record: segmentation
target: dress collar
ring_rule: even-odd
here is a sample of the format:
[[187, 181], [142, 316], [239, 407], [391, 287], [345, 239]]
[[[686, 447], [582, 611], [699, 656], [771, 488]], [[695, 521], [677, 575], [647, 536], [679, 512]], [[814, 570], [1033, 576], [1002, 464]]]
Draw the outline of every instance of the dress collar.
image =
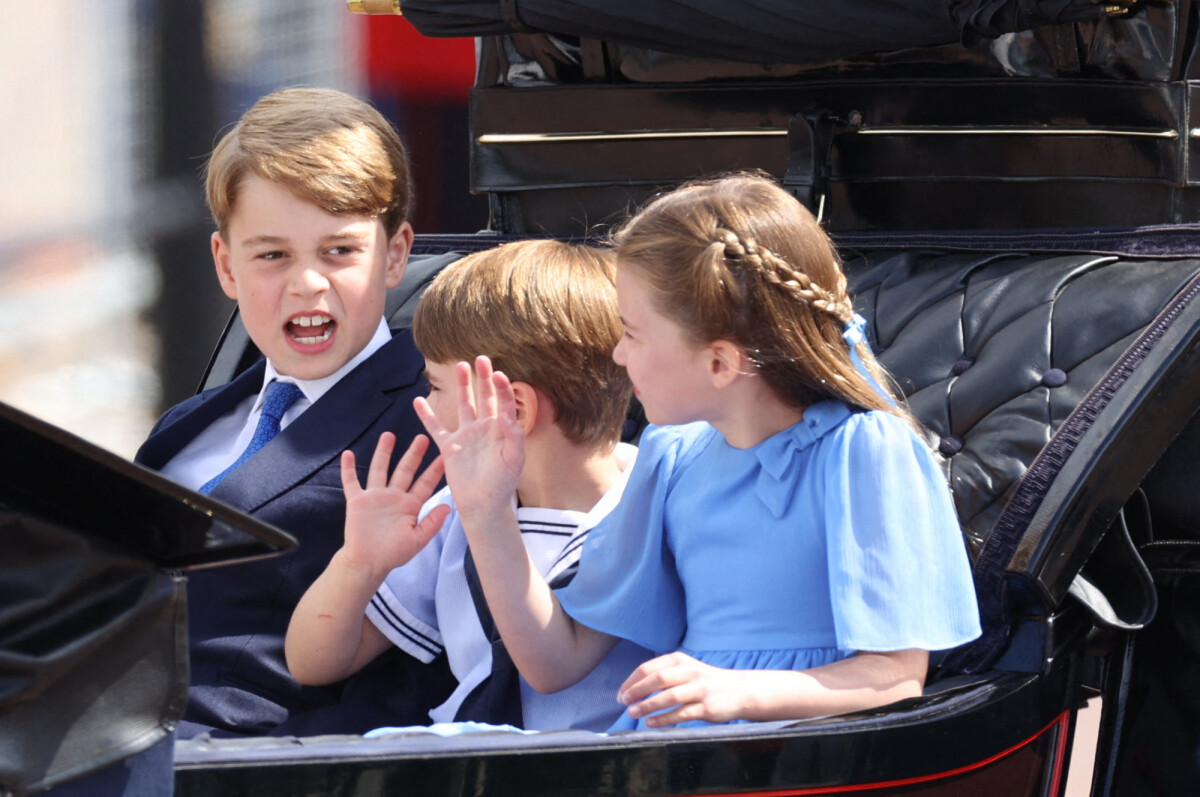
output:
[[846, 420], [851, 414], [851, 409], [841, 401], [826, 400], [807, 407], [800, 421], [762, 442], [753, 449], [761, 467], [756, 481], [755, 494], [775, 518], [781, 518], [792, 501], [799, 480], [800, 454]]

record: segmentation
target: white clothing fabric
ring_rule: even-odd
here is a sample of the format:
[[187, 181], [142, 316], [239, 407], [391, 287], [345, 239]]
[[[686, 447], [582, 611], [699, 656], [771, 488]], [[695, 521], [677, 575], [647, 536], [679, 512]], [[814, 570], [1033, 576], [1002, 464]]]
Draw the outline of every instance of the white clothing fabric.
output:
[[160, 471], [175, 482], [194, 490], [203, 485], [238, 459], [251, 440], [261, 414], [266, 386], [275, 380], [294, 383], [300, 388], [303, 395], [290, 407], [281, 420], [280, 429], [285, 429], [347, 374], [371, 356], [391, 339], [391, 332], [383, 318], [372, 338], [359, 353], [331, 375], [315, 380], [300, 380], [278, 374], [271, 362], [267, 360], [263, 383], [258, 393], [243, 400], [230, 412], [213, 422], [185, 446]]
[[[434, 539], [407, 564], [391, 572], [368, 606], [366, 616], [392, 642], [422, 662], [430, 662], [444, 650], [459, 686], [444, 703], [429, 713], [435, 723], [452, 722], [465, 698], [492, 672], [491, 646], [477, 615], [463, 567], [468, 542], [447, 487], [431, 498], [422, 509], [422, 516], [438, 504], [450, 505], [452, 512]], [[624, 708], [616, 700], [617, 687], [652, 653], [632, 643], [623, 640], [591, 674], [574, 686], [550, 695], [539, 694], [521, 679], [523, 724], [529, 730], [567, 729], [605, 730]], [[523, 541], [540, 573], [549, 580], [576, 561], [590, 529], [618, 503], [636, 454], [636, 447], [620, 443], [617, 454], [623, 475], [588, 513], [528, 507], [516, 508]]]

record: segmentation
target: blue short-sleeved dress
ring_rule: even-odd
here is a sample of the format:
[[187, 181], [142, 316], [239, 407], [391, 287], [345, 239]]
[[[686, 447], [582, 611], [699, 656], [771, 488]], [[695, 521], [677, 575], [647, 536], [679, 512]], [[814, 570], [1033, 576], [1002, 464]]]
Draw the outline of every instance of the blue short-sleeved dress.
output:
[[[854, 411], [839, 401], [825, 401], [806, 408], [802, 421], [749, 449], [735, 449], [708, 423], [647, 429], [639, 446], [639, 456], [620, 504], [588, 537], [577, 578], [557, 593], [566, 611], [586, 625], [661, 652], [679, 650], [714, 666], [742, 669], [806, 669], [848, 657], [856, 651], [941, 650], [967, 642], [981, 633], [966, 551], [945, 478], [923, 442], [900, 417], [881, 411]], [[627, 714], [613, 729], [634, 726]]]

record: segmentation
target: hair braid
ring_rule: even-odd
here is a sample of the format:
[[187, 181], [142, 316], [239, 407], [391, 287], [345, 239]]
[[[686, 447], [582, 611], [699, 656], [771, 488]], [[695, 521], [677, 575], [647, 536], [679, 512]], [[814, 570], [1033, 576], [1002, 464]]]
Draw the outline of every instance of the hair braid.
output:
[[853, 307], [846, 293], [846, 279], [838, 270], [839, 283], [836, 293], [828, 291], [818, 285], [805, 273], [792, 268], [784, 259], [779, 257], [768, 249], [759, 247], [752, 237], [743, 238], [731, 230], [718, 227], [714, 243], [723, 244], [725, 259], [742, 263], [751, 268], [768, 283], [777, 287], [792, 297], [830, 315], [842, 324], [849, 323], [853, 314]]
[[800, 409], [831, 398], [854, 407], [891, 412], [911, 420], [911, 416], [875, 386], [890, 383], [864, 342], [851, 351], [843, 335], [854, 314], [835, 245], [813, 216], [767, 174], [734, 174], [684, 185], [654, 200], [625, 224], [615, 237], [619, 269], [632, 269], [653, 290], [655, 306], [697, 346], [723, 339], [741, 348], [764, 383], [784, 401]]

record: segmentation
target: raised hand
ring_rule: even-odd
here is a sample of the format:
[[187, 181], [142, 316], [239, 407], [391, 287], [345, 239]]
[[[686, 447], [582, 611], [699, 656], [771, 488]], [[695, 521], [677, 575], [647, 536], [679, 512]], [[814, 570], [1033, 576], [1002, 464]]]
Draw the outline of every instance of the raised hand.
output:
[[449, 513], [449, 506], [437, 506], [418, 522], [420, 508], [432, 495], [444, 472], [440, 456], [415, 480], [416, 470], [429, 446], [429, 440], [423, 435], [416, 436], [389, 478], [388, 469], [396, 439], [391, 432], [381, 434], [370, 463], [365, 488], [359, 483], [353, 451], [342, 452], [341, 473], [347, 508], [343, 554], [348, 565], [384, 574], [408, 561], [435, 535]]
[[489, 358], [480, 355], [475, 362], [475, 378], [472, 386], [471, 365], [460, 361], [455, 369], [458, 412], [458, 428], [449, 430], [439, 422], [430, 405], [423, 397], [413, 401], [417, 415], [439, 448], [445, 467], [445, 472], [460, 515], [486, 514], [507, 509], [513, 499], [524, 463], [524, 431], [516, 419], [516, 399], [510, 382], [503, 373], [493, 371]]

